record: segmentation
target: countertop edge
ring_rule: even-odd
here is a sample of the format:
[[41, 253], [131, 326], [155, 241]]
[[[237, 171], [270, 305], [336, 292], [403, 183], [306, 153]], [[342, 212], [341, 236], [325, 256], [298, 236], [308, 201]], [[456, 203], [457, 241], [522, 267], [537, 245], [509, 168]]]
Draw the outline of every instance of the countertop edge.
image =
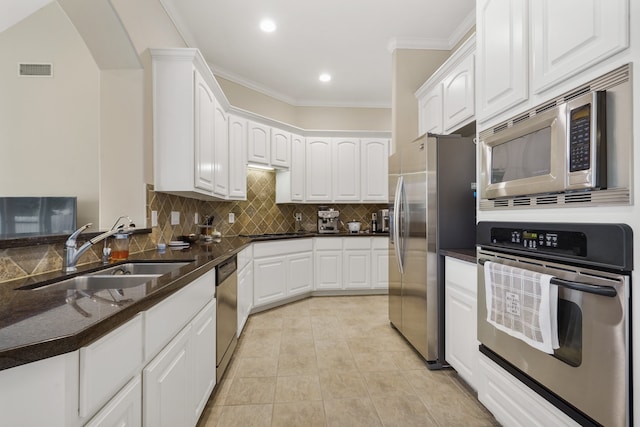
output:
[[457, 248], [455, 249], [442, 249], [439, 251], [440, 255], [457, 259], [471, 263], [475, 264], [477, 262], [476, 253], [476, 248]]

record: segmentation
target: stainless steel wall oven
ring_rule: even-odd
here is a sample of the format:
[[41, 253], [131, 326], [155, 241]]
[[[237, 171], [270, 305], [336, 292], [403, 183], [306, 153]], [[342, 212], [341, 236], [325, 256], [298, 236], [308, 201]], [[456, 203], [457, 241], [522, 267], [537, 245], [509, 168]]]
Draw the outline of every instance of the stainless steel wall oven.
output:
[[[631, 314], [631, 273], [633, 269], [632, 229], [624, 224], [606, 224], [479, 222], [477, 230], [478, 258], [478, 338], [481, 352], [582, 425], [624, 426], [631, 424], [632, 416], [630, 376], [631, 347], [629, 329]], [[496, 265], [523, 274], [546, 274], [551, 287], [557, 286], [557, 347], [548, 353], [538, 349], [496, 325], [490, 313], [495, 311], [496, 294], [505, 291], [486, 282], [493, 280], [491, 275], [485, 280], [485, 270]], [[507, 310], [520, 316], [520, 300], [506, 292]]]

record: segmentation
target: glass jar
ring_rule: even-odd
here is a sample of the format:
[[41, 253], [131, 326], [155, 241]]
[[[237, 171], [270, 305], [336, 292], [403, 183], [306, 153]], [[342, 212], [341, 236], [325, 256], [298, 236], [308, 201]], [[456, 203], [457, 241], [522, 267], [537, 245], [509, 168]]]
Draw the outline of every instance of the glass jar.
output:
[[129, 250], [129, 243], [128, 234], [119, 233], [114, 235], [114, 239], [112, 248], [111, 253], [111, 260], [115, 261], [124, 260], [128, 260]]

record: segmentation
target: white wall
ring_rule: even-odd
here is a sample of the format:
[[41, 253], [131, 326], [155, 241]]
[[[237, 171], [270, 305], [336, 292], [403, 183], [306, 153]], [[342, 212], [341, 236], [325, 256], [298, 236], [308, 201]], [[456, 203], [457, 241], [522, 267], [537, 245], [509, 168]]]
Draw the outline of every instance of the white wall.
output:
[[[53, 2], [0, 34], [0, 196], [78, 196], [78, 223], [93, 222], [98, 224], [98, 216], [100, 93], [100, 72], [86, 46], [58, 4]], [[53, 63], [53, 78], [18, 77], [18, 62]]]

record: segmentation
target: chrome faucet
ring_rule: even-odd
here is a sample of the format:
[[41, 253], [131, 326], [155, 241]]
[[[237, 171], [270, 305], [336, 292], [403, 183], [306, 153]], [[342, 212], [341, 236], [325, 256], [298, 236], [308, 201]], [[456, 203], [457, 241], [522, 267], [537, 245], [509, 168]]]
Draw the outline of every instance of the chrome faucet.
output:
[[77, 248], [76, 240], [79, 234], [93, 225], [89, 223], [81, 227], [72, 234], [66, 241], [64, 249], [63, 264], [62, 271], [65, 273], [71, 273], [77, 271], [77, 262], [81, 255], [85, 253], [91, 246], [119, 232], [131, 232], [135, 226], [130, 220], [130, 224], [125, 227], [124, 223], [117, 228], [116, 225], [121, 218], [129, 218], [127, 217], [122, 217], [117, 220], [112, 229], [93, 238], [84, 243], [80, 248]]

